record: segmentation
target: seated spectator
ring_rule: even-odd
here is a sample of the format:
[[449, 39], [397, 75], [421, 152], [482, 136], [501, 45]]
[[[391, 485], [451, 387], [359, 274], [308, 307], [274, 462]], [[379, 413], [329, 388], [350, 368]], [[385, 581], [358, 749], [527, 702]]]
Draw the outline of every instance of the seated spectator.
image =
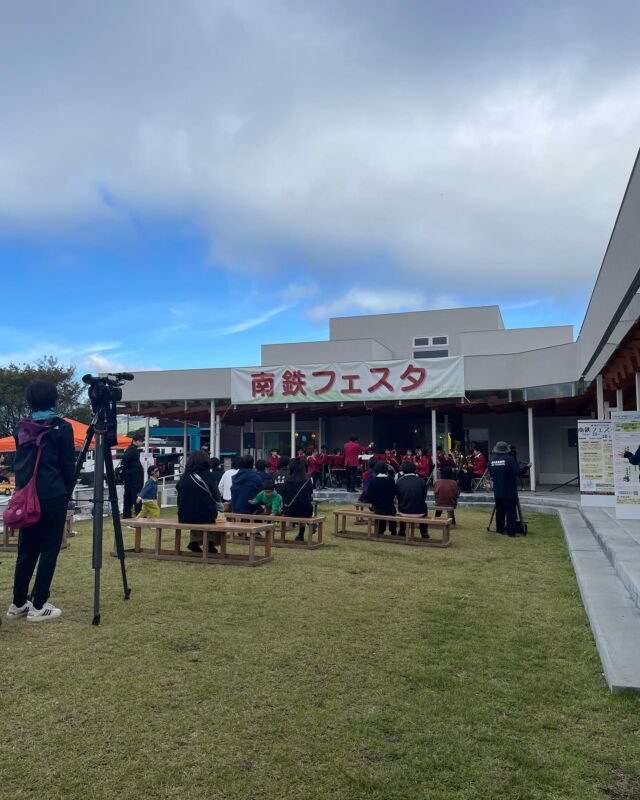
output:
[[[395, 479], [389, 472], [388, 465], [383, 461], [377, 461], [374, 467], [374, 475], [368, 482], [364, 498], [366, 502], [371, 504], [374, 513], [389, 516], [395, 516], [396, 512], [395, 501]], [[379, 519], [376, 523], [376, 535], [384, 535], [387, 527], [387, 521]], [[394, 536], [398, 533], [396, 523], [389, 521], [390, 534]]]
[[225, 471], [219, 483], [219, 490], [222, 497], [223, 501], [227, 503], [231, 501], [231, 491], [232, 479], [237, 474], [239, 465], [239, 458], [233, 457], [231, 464], [231, 468]]
[[231, 508], [234, 513], [243, 513], [250, 514], [254, 513], [254, 507], [250, 504], [250, 500], [254, 498], [262, 489], [265, 478], [253, 469], [254, 463], [254, 458], [250, 455], [245, 455], [240, 458], [239, 463], [239, 469], [232, 479], [231, 488]]
[[274, 490], [274, 484], [270, 481], [264, 481], [262, 490], [254, 499], [249, 501], [253, 505], [257, 506], [256, 512], [267, 515], [279, 515], [282, 507], [282, 498], [279, 493]]
[[[458, 499], [460, 492], [459, 486], [453, 477], [453, 472], [450, 466], [444, 466], [441, 470], [441, 478], [435, 482], [434, 489], [434, 499], [437, 506], [449, 507], [453, 509], [457, 508]], [[441, 517], [442, 511], [437, 509], [434, 516]]]
[[[425, 480], [416, 474], [416, 464], [412, 461], [403, 461], [401, 467], [401, 474], [395, 485], [398, 504], [398, 513], [408, 515], [425, 517], [427, 513], [426, 499], [427, 495], [427, 486]], [[423, 539], [429, 538], [427, 524], [420, 524], [420, 532]], [[406, 523], [400, 522], [399, 533], [405, 535]]]
[[269, 465], [267, 461], [263, 459], [257, 459], [255, 463], [255, 469], [258, 474], [263, 482], [267, 481], [272, 480], [272, 476], [269, 474], [268, 469]]
[[[182, 523], [204, 524], [215, 523], [221, 498], [218, 488], [218, 484], [213, 473], [210, 468], [211, 464], [208, 454], [202, 450], [193, 452], [189, 455], [184, 473], [177, 484], [178, 521]], [[192, 552], [201, 553], [203, 535], [201, 531], [191, 531], [189, 543], [186, 548]], [[210, 541], [208, 546], [209, 552], [217, 553], [214, 543]]]
[[[306, 474], [306, 466], [304, 461], [294, 458], [289, 465], [289, 476], [284, 485], [283, 502], [283, 512], [285, 516], [294, 517], [309, 518], [313, 516], [312, 498], [313, 494], [313, 484]], [[296, 541], [304, 541], [305, 525], [301, 523]]]
[[211, 457], [210, 460], [211, 467], [211, 471], [215, 479], [216, 487], [218, 487], [219, 483], [223, 476], [225, 471], [223, 467], [219, 458], [215, 457]]

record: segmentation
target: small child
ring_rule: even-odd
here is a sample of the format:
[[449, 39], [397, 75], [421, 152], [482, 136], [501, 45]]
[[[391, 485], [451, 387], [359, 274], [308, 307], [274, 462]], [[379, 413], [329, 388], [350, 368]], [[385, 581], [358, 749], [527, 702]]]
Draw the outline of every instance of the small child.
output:
[[253, 500], [249, 500], [249, 504], [264, 507], [266, 515], [278, 515], [282, 506], [282, 498], [280, 494], [274, 490], [274, 484], [270, 481], [264, 481], [262, 490]]
[[150, 466], [147, 471], [148, 478], [137, 498], [137, 502], [142, 504], [141, 511], [137, 514], [137, 518], [151, 517], [155, 519], [160, 518], [161, 514], [160, 509], [157, 503], [157, 481], [159, 477], [159, 469], [155, 466]]

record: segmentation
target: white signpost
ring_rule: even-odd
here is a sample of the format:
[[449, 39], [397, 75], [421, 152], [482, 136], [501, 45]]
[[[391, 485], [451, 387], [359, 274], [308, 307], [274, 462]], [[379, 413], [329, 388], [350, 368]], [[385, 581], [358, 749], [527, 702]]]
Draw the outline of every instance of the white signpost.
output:
[[616, 511], [616, 517], [622, 519], [640, 519], [640, 467], [632, 465], [624, 456], [624, 452], [635, 454], [640, 445], [640, 411], [621, 412], [611, 412], [611, 418], [613, 430], [613, 456]]
[[578, 420], [579, 477], [580, 481], [581, 502], [582, 506], [615, 506], [615, 496], [613, 463], [612, 422], [608, 420], [589, 420]]

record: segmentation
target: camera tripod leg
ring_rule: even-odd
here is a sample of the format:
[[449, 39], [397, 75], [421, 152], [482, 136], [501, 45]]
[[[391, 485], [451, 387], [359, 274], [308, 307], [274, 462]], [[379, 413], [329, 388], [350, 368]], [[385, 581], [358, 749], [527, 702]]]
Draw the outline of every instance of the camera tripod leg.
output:
[[94, 571], [94, 612], [92, 624], [96, 626], [100, 624], [100, 577], [102, 562], [103, 522], [104, 490], [104, 475], [105, 453], [104, 431], [98, 429], [96, 433], [95, 450], [93, 532], [93, 543], [92, 564]]
[[124, 595], [123, 600], [129, 600], [132, 591], [128, 585], [125, 564], [125, 555], [121, 521], [119, 509], [114, 469], [112, 460], [109, 452], [105, 452], [105, 469], [111, 507], [116, 551], [121, 567]]
[[495, 503], [492, 510], [492, 511], [490, 520], [487, 527], [487, 531], [491, 531], [491, 526], [493, 522], [496, 512], [496, 508]]

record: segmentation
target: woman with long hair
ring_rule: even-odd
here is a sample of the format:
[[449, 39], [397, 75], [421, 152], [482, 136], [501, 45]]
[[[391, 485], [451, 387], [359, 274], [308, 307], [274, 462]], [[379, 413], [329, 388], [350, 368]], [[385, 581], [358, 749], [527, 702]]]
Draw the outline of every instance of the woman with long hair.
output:
[[[309, 518], [313, 516], [313, 507], [312, 503], [313, 491], [313, 482], [306, 472], [306, 465], [304, 461], [296, 458], [289, 463], [289, 476], [284, 485], [283, 492], [283, 512], [285, 516], [304, 518]], [[295, 541], [304, 541], [305, 524], [301, 524]]]
[[[221, 499], [216, 478], [211, 470], [211, 464], [208, 454], [204, 451], [198, 450], [191, 453], [188, 458], [184, 473], [177, 484], [178, 510], [178, 520], [182, 523], [204, 524], [215, 523], [218, 513], [218, 509]], [[202, 553], [201, 543], [204, 535], [199, 531], [191, 531], [189, 543], [187, 547], [191, 552]], [[209, 551], [216, 554], [217, 550], [213, 542], [209, 542]]]

